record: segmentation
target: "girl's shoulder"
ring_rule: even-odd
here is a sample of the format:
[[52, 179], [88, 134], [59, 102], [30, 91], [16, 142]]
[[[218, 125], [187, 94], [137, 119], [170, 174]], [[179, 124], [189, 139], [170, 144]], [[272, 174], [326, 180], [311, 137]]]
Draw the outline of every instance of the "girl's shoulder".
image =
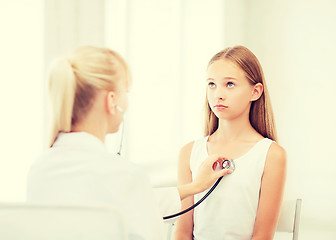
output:
[[267, 161], [271, 161], [273, 164], [280, 165], [284, 165], [286, 164], [287, 154], [284, 148], [277, 143], [273, 141], [270, 146], [269, 150], [267, 154]]
[[182, 177], [183, 179], [186, 175], [184, 174], [187, 174], [188, 170], [190, 171], [190, 157], [195, 140], [184, 145], [181, 149], [179, 153], [178, 161], [179, 177], [180, 178]]
[[202, 145], [208, 140], [209, 136], [205, 136], [207, 137], [203, 137], [190, 142], [186, 144], [181, 148], [180, 153], [181, 154], [185, 155], [190, 156], [191, 153], [194, 146], [195, 147], [201, 145]]
[[273, 140], [269, 150], [269, 153], [273, 155], [282, 155], [280, 156], [286, 155], [286, 152], [284, 148], [276, 142], [274, 141]]
[[188, 143], [183, 146], [180, 151], [180, 159], [183, 158], [183, 159], [188, 158], [190, 157], [192, 150], [192, 149], [194, 145], [195, 141], [192, 141]]

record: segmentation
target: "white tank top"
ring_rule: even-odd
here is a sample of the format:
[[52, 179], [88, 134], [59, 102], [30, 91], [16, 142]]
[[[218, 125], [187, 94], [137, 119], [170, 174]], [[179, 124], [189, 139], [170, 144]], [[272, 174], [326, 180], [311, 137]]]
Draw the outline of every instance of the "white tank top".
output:
[[[236, 168], [234, 172], [223, 177], [221, 181], [214, 191], [198, 206], [194, 210], [194, 228], [193, 232], [195, 240], [250, 240], [252, 236], [257, 211], [261, 181], [263, 173], [266, 156], [269, 148], [273, 141], [265, 137], [257, 143], [246, 153], [242, 156], [234, 160]], [[208, 155], [206, 145], [208, 137], [196, 140], [193, 146], [190, 159], [190, 164], [193, 180], [197, 173], [197, 170], [201, 162], [205, 160]], [[195, 203], [209, 191], [207, 190], [202, 193], [195, 195], [194, 200]]]

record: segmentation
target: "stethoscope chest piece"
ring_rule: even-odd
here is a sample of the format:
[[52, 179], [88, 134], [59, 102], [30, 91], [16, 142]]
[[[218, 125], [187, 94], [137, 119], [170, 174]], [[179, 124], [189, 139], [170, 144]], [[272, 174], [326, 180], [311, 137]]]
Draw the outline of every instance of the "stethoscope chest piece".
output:
[[224, 161], [223, 159], [222, 165], [221, 163], [223, 169], [230, 169], [234, 171], [235, 169], [235, 165], [233, 160], [225, 159]]
[[233, 172], [235, 169], [235, 165], [233, 160], [232, 159], [230, 160], [231, 159], [221, 158], [223, 159], [218, 159], [213, 165], [213, 170], [216, 171], [223, 169], [231, 169]]

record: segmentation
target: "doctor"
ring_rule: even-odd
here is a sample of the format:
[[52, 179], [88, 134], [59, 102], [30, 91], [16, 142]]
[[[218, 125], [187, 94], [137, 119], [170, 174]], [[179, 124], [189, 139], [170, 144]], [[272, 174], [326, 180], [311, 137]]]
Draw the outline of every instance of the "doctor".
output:
[[[142, 239], [155, 240], [164, 239], [164, 228], [162, 218], [148, 178], [140, 169], [117, 155], [110, 154], [104, 146], [105, 134], [117, 132], [123, 119], [123, 114], [127, 108], [127, 92], [131, 83], [131, 76], [126, 62], [115, 52], [109, 49], [90, 46], [83, 46], [74, 50], [69, 57], [57, 60], [50, 71], [48, 84], [53, 116], [52, 115], [51, 133], [49, 141], [49, 149], [38, 158], [28, 173], [27, 200], [32, 201], [60, 203], [103, 204], [112, 204], [118, 206], [124, 213], [128, 226], [130, 239]], [[205, 190], [211, 186], [219, 177], [225, 175], [229, 170], [222, 170], [216, 173], [212, 169], [212, 165], [221, 156], [211, 156], [203, 164], [194, 182], [175, 188], [167, 188], [165, 193], [174, 196], [174, 201], [179, 203], [182, 199]]]

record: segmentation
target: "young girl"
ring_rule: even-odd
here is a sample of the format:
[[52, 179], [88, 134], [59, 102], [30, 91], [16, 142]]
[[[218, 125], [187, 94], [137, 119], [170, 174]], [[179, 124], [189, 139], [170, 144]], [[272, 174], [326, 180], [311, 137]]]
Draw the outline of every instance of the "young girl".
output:
[[[38, 158], [29, 171], [27, 185], [27, 201], [81, 204], [112, 204], [120, 209], [123, 213], [127, 223], [129, 239], [141, 239], [156, 240], [164, 238], [164, 228], [157, 204], [154, 198], [148, 177], [140, 169], [116, 154], [110, 154], [104, 145], [104, 139], [107, 134], [117, 132], [123, 119], [123, 114], [127, 109], [127, 91], [131, 82], [128, 66], [121, 56], [109, 49], [90, 46], [83, 46], [74, 50], [68, 57], [60, 58], [53, 66], [49, 75], [49, 90], [52, 106], [53, 119], [51, 134], [48, 144], [49, 148]], [[173, 196], [179, 206], [180, 200], [195, 193], [201, 192], [213, 184], [217, 178], [227, 173], [227, 171], [213, 172], [212, 165], [218, 158], [218, 156], [210, 156], [200, 169], [198, 177], [192, 183], [166, 190], [165, 194]]]
[[[178, 169], [178, 184], [185, 184], [192, 181], [197, 173], [197, 168], [209, 154], [221, 154], [235, 162], [235, 170], [229, 175], [225, 176], [211, 195], [202, 203], [192, 211], [181, 216], [175, 229], [175, 239], [220, 240], [235, 240], [260, 239], [264, 240], [273, 239], [283, 195], [286, 171], [286, 154], [283, 148], [276, 143], [276, 134], [271, 105], [261, 66], [255, 55], [244, 46], [236, 46], [231, 48], [227, 48], [215, 55], [210, 61], [207, 68], [206, 111], [205, 137], [185, 145], [181, 150]], [[187, 208], [202, 197], [206, 192], [182, 200], [182, 208]]]

